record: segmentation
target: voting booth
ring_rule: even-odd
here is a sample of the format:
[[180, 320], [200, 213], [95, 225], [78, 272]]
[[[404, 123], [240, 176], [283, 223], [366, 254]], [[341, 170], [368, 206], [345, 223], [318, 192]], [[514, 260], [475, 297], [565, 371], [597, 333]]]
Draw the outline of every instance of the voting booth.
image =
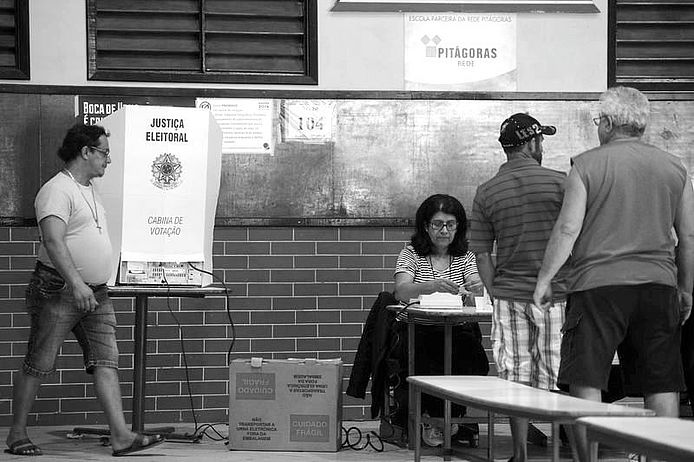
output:
[[94, 182], [106, 209], [109, 233], [114, 252], [113, 271], [109, 284], [177, 285], [206, 286], [212, 282], [211, 276], [197, 270], [212, 271], [212, 246], [214, 222], [220, 183], [222, 132], [211, 113], [206, 109], [174, 107], [127, 105], [100, 121], [102, 126], [108, 131], [111, 161], [103, 177]]

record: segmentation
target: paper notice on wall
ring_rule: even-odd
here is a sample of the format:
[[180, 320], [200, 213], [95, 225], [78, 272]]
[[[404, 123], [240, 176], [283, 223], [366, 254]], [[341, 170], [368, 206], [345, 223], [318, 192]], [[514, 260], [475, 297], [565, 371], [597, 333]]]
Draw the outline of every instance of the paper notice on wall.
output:
[[335, 105], [335, 101], [319, 100], [285, 100], [283, 103], [283, 117], [284, 139], [291, 141], [318, 142], [325, 142], [331, 140], [332, 136], [332, 122]]
[[517, 86], [516, 46], [516, 15], [511, 13], [460, 14], [447, 13], [404, 13], [405, 46], [405, 88], [413, 90], [511, 91], [515, 91]]
[[198, 98], [195, 103], [197, 107], [210, 110], [214, 116], [223, 133], [222, 154], [274, 154], [273, 131], [273, 123], [274, 105], [272, 99], [199, 98]]

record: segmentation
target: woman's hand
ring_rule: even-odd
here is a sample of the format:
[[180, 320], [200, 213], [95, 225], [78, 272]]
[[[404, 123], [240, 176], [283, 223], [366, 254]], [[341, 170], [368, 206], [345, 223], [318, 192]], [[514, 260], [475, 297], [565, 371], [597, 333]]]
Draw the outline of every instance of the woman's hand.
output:
[[432, 291], [429, 293], [439, 292], [455, 294], [458, 295], [461, 287], [459, 285], [448, 279], [443, 278], [441, 279], [436, 279], [427, 283]]

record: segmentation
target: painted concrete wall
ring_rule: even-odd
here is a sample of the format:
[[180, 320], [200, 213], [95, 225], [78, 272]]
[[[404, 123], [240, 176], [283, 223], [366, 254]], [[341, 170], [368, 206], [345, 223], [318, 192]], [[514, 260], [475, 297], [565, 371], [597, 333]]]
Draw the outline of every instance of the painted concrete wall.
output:
[[[230, 88], [345, 90], [403, 90], [403, 13], [375, 13], [331, 12], [335, 0], [318, 0], [319, 86], [177, 84], [87, 81], [86, 0], [30, 0], [31, 81], [0, 80], [0, 83], [26, 83], [42, 85], [58, 85], [131, 86]], [[599, 14], [518, 14], [517, 34], [518, 90], [524, 92], [598, 92], [604, 90], [606, 83], [607, 0], [594, 0], [600, 10]]]

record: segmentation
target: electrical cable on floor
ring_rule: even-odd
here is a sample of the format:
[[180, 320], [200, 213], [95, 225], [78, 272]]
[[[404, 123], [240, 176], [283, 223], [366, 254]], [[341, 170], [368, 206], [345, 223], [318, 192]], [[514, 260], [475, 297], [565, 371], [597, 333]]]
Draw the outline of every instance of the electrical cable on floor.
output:
[[[380, 436], [375, 431], [370, 431], [364, 435], [357, 426], [352, 426], [348, 428], [342, 427], [341, 426], [342, 438], [341, 448], [347, 448], [359, 451], [363, 450], [369, 447], [373, 449], [376, 452], [384, 452], [384, 443]], [[356, 434], [354, 441], [351, 441], [351, 436], [352, 432]], [[362, 440], [366, 441], [362, 444]], [[373, 444], [375, 440], [377, 444]]]
[[[189, 370], [184, 342], [183, 329], [181, 324], [171, 308], [170, 301], [170, 286], [166, 277], [165, 271], [163, 271], [163, 280], [167, 288], [167, 292], [166, 297], [168, 310], [176, 323], [179, 331], [179, 338], [186, 380], [187, 392], [190, 404], [190, 408], [194, 423], [194, 429], [193, 433], [184, 433], [184, 441], [193, 442], [199, 442], [204, 435], [214, 441], [220, 441], [227, 440], [228, 436], [223, 435], [214, 427], [217, 425], [229, 425], [225, 423], [204, 424], [198, 425], [197, 417], [191, 387]], [[227, 353], [227, 359], [229, 364], [231, 352], [235, 343], [236, 337], [235, 327], [231, 316], [229, 298], [229, 291], [227, 286], [221, 279], [211, 272], [206, 271], [196, 267], [188, 262], [188, 265], [193, 269], [199, 272], [211, 275], [214, 279], [220, 282], [224, 288], [225, 294], [225, 301], [227, 317], [231, 328], [232, 338]], [[211, 435], [206, 432], [211, 431], [216, 435]], [[169, 441], [181, 441], [176, 439], [172, 439]]]
[[[176, 323], [179, 330], [179, 335], [186, 379], [187, 392], [189, 397], [191, 413], [194, 421], [194, 430], [192, 434], [185, 433], [186, 440], [198, 442], [204, 435], [214, 441], [224, 441], [228, 445], [228, 431], [226, 436], [220, 433], [214, 426], [228, 424], [224, 422], [198, 425], [192, 392], [183, 336], [183, 328], [170, 305], [169, 285], [164, 271], [164, 282], [167, 288], [167, 308]], [[377, 452], [384, 452], [384, 443], [381, 437], [374, 430], [364, 434], [359, 428], [353, 426], [348, 428], [340, 427], [343, 436], [341, 448], [349, 448], [355, 450], [363, 450], [370, 447]], [[232, 335], [231, 342], [227, 352], [227, 364], [231, 364], [231, 355], [236, 338], [235, 326], [231, 317], [228, 286], [214, 273], [198, 268], [189, 262], [189, 266], [196, 271], [210, 275], [216, 280], [220, 282], [224, 288], [225, 294], [226, 311]], [[399, 310], [396, 316], [404, 312], [410, 306], [420, 301], [412, 301]], [[356, 434], [356, 438], [353, 442], [350, 439], [352, 434]], [[208, 431], [215, 433], [211, 436]]]
[[[219, 423], [202, 424], [196, 431], [196, 433], [202, 436], [207, 436], [210, 440], [215, 441], [228, 441], [228, 428], [227, 431], [227, 435], [221, 434], [215, 427], [219, 425], [223, 425], [228, 427], [228, 422], [217, 422]], [[209, 435], [208, 431], [214, 433]]]

